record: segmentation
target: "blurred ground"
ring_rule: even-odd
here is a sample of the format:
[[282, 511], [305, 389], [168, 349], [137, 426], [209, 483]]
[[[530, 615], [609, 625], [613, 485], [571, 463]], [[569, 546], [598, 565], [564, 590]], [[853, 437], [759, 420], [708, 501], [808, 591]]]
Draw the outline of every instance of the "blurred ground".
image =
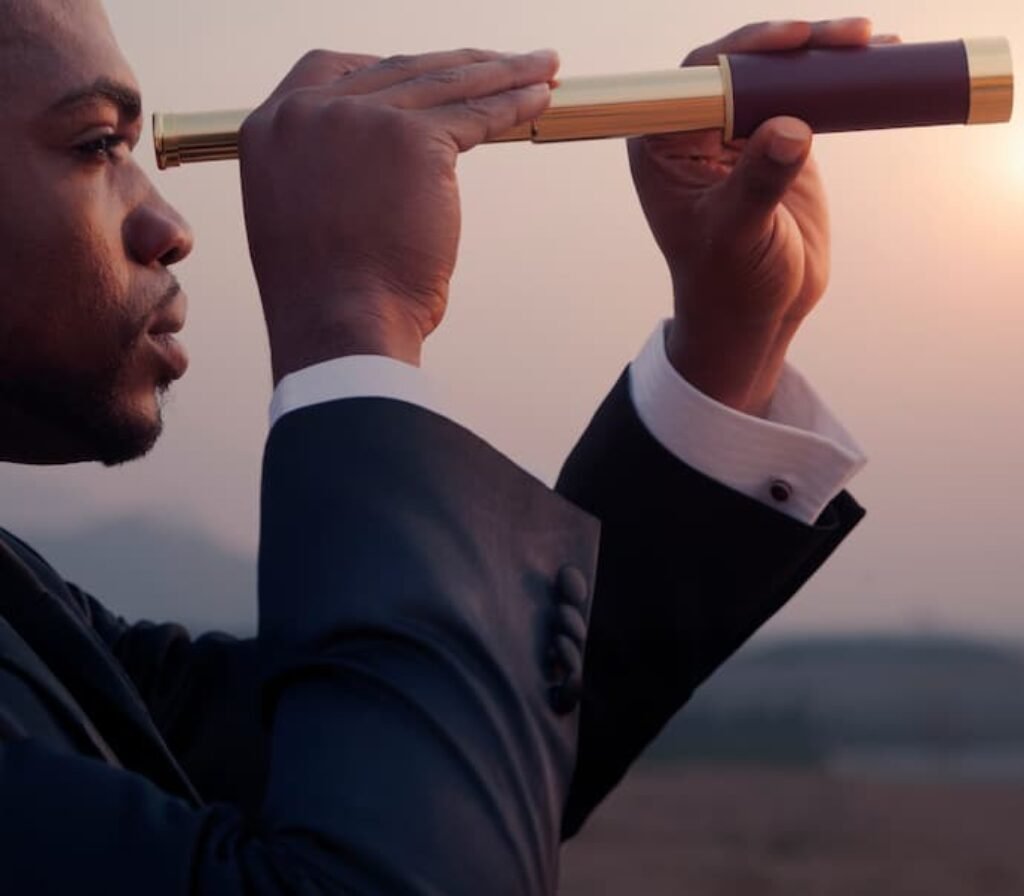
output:
[[982, 782], [843, 776], [809, 770], [784, 770], [754, 767], [668, 764], [640, 766], [564, 850], [561, 896], [804, 896], [1021, 896], [1024, 892], [1024, 783]]

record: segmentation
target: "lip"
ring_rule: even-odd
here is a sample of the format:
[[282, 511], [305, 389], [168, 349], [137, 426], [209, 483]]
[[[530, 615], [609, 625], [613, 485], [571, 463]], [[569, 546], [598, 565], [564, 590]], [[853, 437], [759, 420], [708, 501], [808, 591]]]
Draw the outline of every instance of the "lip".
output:
[[187, 308], [187, 298], [183, 291], [177, 291], [171, 300], [161, 305], [157, 310], [147, 330], [150, 336], [159, 337], [180, 332], [185, 324]]
[[175, 280], [162, 300], [154, 310], [153, 315], [145, 332], [149, 342], [158, 356], [165, 375], [168, 379], [179, 379], [186, 372], [189, 361], [185, 347], [173, 336], [182, 330], [185, 324], [188, 302], [187, 297]]
[[168, 377], [175, 380], [181, 378], [187, 370], [189, 362], [188, 354], [184, 347], [174, 336], [170, 330], [165, 330], [161, 332], [151, 330], [147, 332], [150, 344], [158, 355]]

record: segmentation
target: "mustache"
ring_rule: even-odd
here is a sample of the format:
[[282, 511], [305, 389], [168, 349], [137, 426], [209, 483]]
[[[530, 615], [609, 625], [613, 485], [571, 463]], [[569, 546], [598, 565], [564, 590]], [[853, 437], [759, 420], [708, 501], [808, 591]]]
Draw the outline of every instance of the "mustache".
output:
[[156, 300], [147, 302], [131, 316], [125, 318], [123, 322], [120, 343], [123, 350], [129, 350], [138, 339], [142, 337], [154, 316], [159, 314], [173, 303], [182, 291], [181, 284], [173, 274], [168, 273], [166, 284]]
[[154, 307], [150, 312], [150, 314], [158, 312], [170, 305], [175, 300], [182, 290], [180, 283], [173, 274], [169, 274], [169, 282], [166, 289]]

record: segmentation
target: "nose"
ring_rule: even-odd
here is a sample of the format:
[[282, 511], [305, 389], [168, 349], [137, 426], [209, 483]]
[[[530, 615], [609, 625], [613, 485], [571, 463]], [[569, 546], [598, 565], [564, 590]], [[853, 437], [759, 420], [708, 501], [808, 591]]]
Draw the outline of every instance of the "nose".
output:
[[145, 201], [141, 202], [128, 216], [124, 225], [124, 239], [129, 253], [136, 261], [144, 266], [159, 264], [166, 267], [181, 261], [189, 255], [193, 248], [194, 238], [191, 228], [182, 216], [152, 188]]

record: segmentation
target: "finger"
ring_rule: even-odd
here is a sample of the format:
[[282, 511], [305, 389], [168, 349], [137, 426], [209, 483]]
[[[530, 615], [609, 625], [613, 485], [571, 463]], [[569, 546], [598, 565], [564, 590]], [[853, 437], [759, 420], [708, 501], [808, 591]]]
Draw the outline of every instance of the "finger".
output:
[[719, 192], [718, 206], [723, 210], [723, 224], [729, 232], [754, 235], [764, 230], [789, 187], [800, 173], [810, 153], [812, 134], [807, 124], [792, 117], [778, 117], [765, 122], [748, 140], [732, 173], [716, 188]]
[[851, 18], [811, 22], [799, 20], [755, 23], [743, 27], [719, 39], [692, 51], [684, 60], [683, 66], [714, 64], [720, 54], [788, 51], [808, 46], [861, 46], [870, 38], [872, 27], [870, 20], [862, 17]]
[[377, 93], [375, 98], [400, 108], [423, 109], [455, 102], [483, 97], [539, 83], [550, 83], [558, 69], [558, 55], [552, 50], [541, 50], [530, 54], [507, 56], [491, 61], [430, 72]]
[[483, 97], [470, 98], [443, 106], [437, 106], [418, 114], [429, 116], [442, 131], [448, 134], [458, 151], [464, 152], [491, 138], [495, 137], [524, 122], [537, 118], [549, 106], [551, 95], [550, 85], [543, 82]]
[[758, 23], [747, 25], [719, 39], [691, 51], [682, 62], [683, 66], [715, 64], [720, 54], [785, 51], [796, 49], [804, 45], [810, 37], [812, 27], [810, 23], [805, 21], [778, 21]]
[[811, 26], [811, 34], [805, 46], [812, 47], [853, 47], [866, 45], [870, 40], [872, 32], [872, 24], [869, 19], [860, 17], [814, 22]]
[[340, 53], [324, 50], [312, 50], [307, 53], [297, 62], [275, 90], [271, 97], [284, 95], [295, 90], [329, 84], [337, 81], [378, 62], [380, 57], [363, 54]]
[[384, 90], [392, 86], [422, 77], [430, 73], [450, 71], [474, 64], [481, 64], [503, 58], [508, 55], [496, 51], [468, 48], [415, 55], [398, 55], [378, 60], [375, 64], [353, 73], [338, 86], [348, 95], [362, 95]]
[[872, 36], [869, 42], [872, 45], [897, 45], [903, 43], [901, 36], [897, 34], [879, 34]]

